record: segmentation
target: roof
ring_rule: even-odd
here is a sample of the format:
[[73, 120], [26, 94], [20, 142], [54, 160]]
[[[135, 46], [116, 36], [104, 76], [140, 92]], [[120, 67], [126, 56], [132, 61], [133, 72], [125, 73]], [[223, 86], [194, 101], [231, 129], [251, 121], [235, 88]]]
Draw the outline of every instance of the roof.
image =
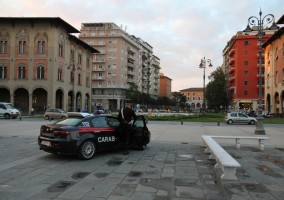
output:
[[45, 21], [43, 22], [48, 22], [57, 25], [59, 25], [65, 28], [68, 33], [80, 33], [80, 31], [75, 28], [68, 23], [63, 20], [59, 17], [0, 17], [0, 22], [9, 22], [13, 24], [16, 23], [22, 22], [29, 23], [32, 25], [35, 23], [39, 23]]
[[274, 41], [274, 40], [278, 39], [282, 34], [283, 36], [284, 31], [284, 27], [281, 27], [278, 31], [274, 33], [275, 34], [271, 36], [262, 46], [264, 48]]
[[86, 43], [75, 36], [69, 34], [69, 38], [70, 40], [74, 40], [74, 42], [75, 42], [87, 49], [88, 49], [93, 53], [100, 53], [99, 51]]
[[181, 92], [186, 91], [203, 91], [203, 88], [189, 88], [185, 89], [179, 91]]
[[281, 18], [280, 16], [280, 19], [275, 23], [278, 24], [284, 24], [284, 13]]

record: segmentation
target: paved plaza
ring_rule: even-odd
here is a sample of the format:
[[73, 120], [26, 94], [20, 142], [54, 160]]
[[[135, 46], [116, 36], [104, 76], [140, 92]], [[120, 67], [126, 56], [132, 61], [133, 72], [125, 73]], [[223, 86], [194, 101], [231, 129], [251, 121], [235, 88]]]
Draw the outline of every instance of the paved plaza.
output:
[[208, 159], [208, 154], [203, 153], [201, 145], [201, 135], [231, 135], [254, 136], [255, 126], [243, 125], [227, 125], [223, 123], [159, 122], [149, 121], [148, 126], [152, 134], [151, 142], [144, 151], [131, 150], [129, 155], [122, 155], [121, 151], [110, 151], [98, 153], [93, 159], [86, 161], [79, 160], [73, 156], [52, 155], [39, 150], [37, 143], [40, 125], [53, 122], [36, 119], [23, 118], [22, 120], [8, 120], [0, 119], [0, 200], [125, 200], [183, 200], [187, 199], [202, 200], [215, 200], [284, 200], [284, 125], [265, 124], [266, 135], [271, 139], [266, 141], [264, 152], [257, 149], [258, 142], [253, 140], [241, 140], [241, 149], [236, 149], [233, 140], [217, 140], [242, 166], [237, 172], [237, 181], [219, 181], [220, 172], [213, 169], [215, 163]]

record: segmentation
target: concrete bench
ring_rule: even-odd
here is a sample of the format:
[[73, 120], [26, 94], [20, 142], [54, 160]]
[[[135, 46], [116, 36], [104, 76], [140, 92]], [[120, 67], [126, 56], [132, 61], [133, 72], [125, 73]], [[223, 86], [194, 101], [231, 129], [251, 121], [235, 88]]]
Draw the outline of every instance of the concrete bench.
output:
[[241, 139], [252, 140], [258, 140], [258, 147], [262, 152], [264, 149], [264, 140], [269, 140], [270, 138], [263, 136], [213, 136], [215, 135], [209, 137], [220, 139], [235, 139], [236, 148], [239, 149], [240, 149], [240, 141]]
[[226, 180], [237, 180], [236, 173], [236, 169], [241, 167], [241, 165], [226, 151], [210, 136], [204, 135], [202, 135], [202, 139], [204, 143], [206, 146], [205, 152], [208, 152], [212, 154], [209, 157], [209, 159], [215, 159], [216, 161], [214, 168], [221, 168], [223, 173], [221, 176], [221, 179]]

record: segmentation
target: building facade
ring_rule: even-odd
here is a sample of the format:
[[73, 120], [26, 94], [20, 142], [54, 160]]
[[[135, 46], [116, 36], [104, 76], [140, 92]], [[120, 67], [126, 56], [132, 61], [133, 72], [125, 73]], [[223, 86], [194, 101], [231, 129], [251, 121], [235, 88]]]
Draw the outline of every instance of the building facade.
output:
[[141, 39], [128, 34], [125, 30], [113, 23], [83, 23], [81, 26], [81, 33], [79, 38], [93, 47], [99, 50], [100, 53], [96, 53], [93, 57], [92, 68], [92, 97], [94, 105], [100, 106], [104, 109], [112, 111], [116, 111], [123, 107], [124, 102], [127, 97], [127, 90], [132, 86], [136, 86], [140, 92], [148, 94], [152, 96], [158, 96], [159, 92], [159, 78], [160, 60], [153, 53], [152, 47]]
[[30, 112], [31, 108], [35, 109], [36, 113], [43, 113], [46, 108], [60, 108], [64, 110], [80, 110], [82, 109], [91, 110], [91, 63], [92, 53], [99, 52], [69, 33], [78, 33], [80, 32], [60, 18], [20, 18], [0, 17], [0, 101], [11, 102], [16, 107], [21, 110], [23, 115]]
[[203, 88], [189, 88], [181, 90], [180, 89], [180, 93], [187, 97], [187, 101], [186, 103], [190, 106], [190, 110], [198, 110], [202, 109], [202, 107], [204, 96], [204, 92]]
[[266, 112], [273, 113], [284, 113], [284, 27], [282, 27], [269, 39], [262, 45], [265, 49], [265, 102]]
[[170, 98], [172, 97], [171, 87], [171, 83], [172, 79], [171, 79], [163, 74], [164, 73], [160, 73], [160, 96], [164, 96]]
[[[224, 72], [227, 78], [227, 87], [229, 103], [229, 109], [238, 110], [249, 110], [251, 109], [256, 110], [257, 108], [259, 96], [259, 83], [262, 82], [262, 94], [264, 94], [264, 56], [260, 59], [263, 61], [259, 65], [259, 59], [258, 46], [261, 45], [257, 36], [257, 27], [254, 27], [253, 31], [246, 33], [241, 31], [231, 38], [231, 39], [227, 44], [223, 51], [223, 66]], [[266, 41], [270, 37], [271, 37], [274, 31], [270, 30], [266, 30], [264, 35], [261, 41]]]

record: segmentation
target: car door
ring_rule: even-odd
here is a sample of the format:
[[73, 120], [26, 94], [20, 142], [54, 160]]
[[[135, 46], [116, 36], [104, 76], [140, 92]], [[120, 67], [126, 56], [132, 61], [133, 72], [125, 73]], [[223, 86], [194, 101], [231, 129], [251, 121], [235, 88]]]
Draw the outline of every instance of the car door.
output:
[[118, 133], [117, 128], [118, 130], [119, 123], [118, 119], [108, 116], [95, 116], [91, 121], [92, 126], [95, 137], [96, 143], [97, 141], [98, 148], [111, 148], [115, 146], [116, 146], [117, 143], [119, 138], [118, 137]]
[[249, 120], [247, 115], [243, 114], [244, 113], [239, 113], [239, 123], [248, 123]]
[[133, 131], [131, 139], [135, 144], [139, 144], [148, 143], [149, 137], [148, 132], [148, 128], [147, 128], [145, 120], [143, 116], [137, 116], [133, 123]]

